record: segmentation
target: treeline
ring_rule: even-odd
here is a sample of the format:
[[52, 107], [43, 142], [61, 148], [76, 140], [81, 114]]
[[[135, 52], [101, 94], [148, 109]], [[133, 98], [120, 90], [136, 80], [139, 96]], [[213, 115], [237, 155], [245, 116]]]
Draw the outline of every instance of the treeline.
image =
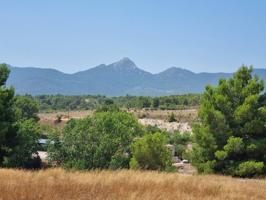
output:
[[[133, 96], [109, 97], [98, 95], [93, 96], [93, 95], [74, 96], [54, 95], [43, 95], [32, 97], [39, 103], [41, 111], [58, 110], [89, 110], [96, 109], [99, 107], [106, 105], [113, 104], [121, 108], [127, 108], [140, 109], [144, 108], [153, 109], [163, 109], [161, 110], [167, 109], [169, 110], [180, 109], [188, 107], [194, 107], [199, 105], [201, 96], [200, 94], [188, 94], [184, 95], [177, 95], [158, 97], [137, 96]], [[26, 96], [30, 97], [29, 95]]]

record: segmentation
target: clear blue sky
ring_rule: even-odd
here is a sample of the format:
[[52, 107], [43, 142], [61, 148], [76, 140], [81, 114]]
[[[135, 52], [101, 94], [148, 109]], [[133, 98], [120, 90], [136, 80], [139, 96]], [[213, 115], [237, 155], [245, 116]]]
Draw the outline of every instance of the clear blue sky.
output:
[[68, 73], [84, 70], [102, 63], [110, 63], [118, 60], [123, 57], [129, 57], [141, 68], [151, 72], [158, 72], [172, 66], [186, 68], [196, 72], [206, 71], [211, 72], [223, 71], [232, 72], [242, 64], [252, 64], [256, 67], [266, 68], [266, 0], [260, 0], [140, 0], [47, 0], [43, 1], [31, 0], [0, 0], [0, 62], [5, 62], [17, 66], [30, 66], [55, 68]]

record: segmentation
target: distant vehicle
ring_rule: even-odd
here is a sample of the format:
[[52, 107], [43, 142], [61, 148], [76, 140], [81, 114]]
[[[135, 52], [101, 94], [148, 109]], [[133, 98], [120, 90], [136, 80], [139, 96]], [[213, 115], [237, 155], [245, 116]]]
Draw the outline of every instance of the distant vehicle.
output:
[[183, 161], [181, 162], [186, 164], [190, 162], [187, 160], [181, 160]]

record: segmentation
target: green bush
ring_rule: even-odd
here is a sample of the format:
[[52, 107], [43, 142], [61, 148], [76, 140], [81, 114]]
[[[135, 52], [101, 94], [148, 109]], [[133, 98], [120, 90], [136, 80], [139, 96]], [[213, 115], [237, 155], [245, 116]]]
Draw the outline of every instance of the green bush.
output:
[[74, 120], [70, 120], [65, 127], [62, 133], [52, 133], [49, 137], [53, 142], [49, 144], [48, 151], [49, 158], [51, 162], [56, 161], [66, 168], [77, 169], [93, 169], [97, 168], [102, 169], [106, 169], [129, 168], [129, 158], [126, 157], [130, 152], [130, 145], [135, 137], [142, 136], [143, 132], [142, 126], [138, 122], [136, 118], [131, 114], [119, 111], [106, 111], [104, 112], [96, 112], [93, 116], [89, 116], [84, 119]]
[[179, 158], [184, 159], [188, 159], [187, 150], [188, 150], [187, 147], [188, 144], [191, 143], [191, 134], [188, 132], [180, 133], [179, 131], [175, 131], [175, 132], [170, 134], [169, 143], [173, 145], [174, 145], [175, 149], [175, 153]]
[[249, 161], [245, 162], [244, 162], [239, 165], [238, 170], [236, 174], [237, 175], [243, 177], [252, 177], [256, 175], [262, 175], [264, 172], [264, 167], [265, 167], [263, 162]]
[[176, 117], [174, 113], [171, 113], [168, 117], [168, 122], [176, 122], [176, 120], [177, 122]]
[[110, 163], [109, 168], [113, 170], [125, 168], [129, 168], [129, 164], [130, 158], [128, 154], [129, 153], [125, 153], [121, 151], [117, 152], [116, 151], [115, 155], [112, 156]]
[[171, 166], [171, 153], [167, 147], [166, 146], [167, 139], [163, 134], [159, 133], [155, 133], [153, 134], [147, 134], [142, 138], [136, 140], [131, 146], [132, 156], [130, 163], [130, 168], [135, 169], [156, 170], [165, 170], [169, 167]]
[[38, 114], [39, 110], [39, 106], [37, 101], [31, 96], [27, 95], [28, 96], [17, 96], [16, 95], [14, 104], [16, 108], [16, 112], [17, 118], [18, 120], [25, 119], [33, 119], [37, 121], [39, 120]]

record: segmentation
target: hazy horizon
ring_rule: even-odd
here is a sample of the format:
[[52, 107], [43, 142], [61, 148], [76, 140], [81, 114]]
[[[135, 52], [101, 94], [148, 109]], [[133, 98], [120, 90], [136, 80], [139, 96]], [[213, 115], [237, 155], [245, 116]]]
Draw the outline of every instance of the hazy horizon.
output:
[[266, 44], [266, 1], [258, 0], [253, 1], [243, 0], [235, 0], [213, 1], [209, 0], [199, 1], [195, 0], [187, 1], [160, 0], [155, 2], [150, 0], [144, 1], [125, 1], [121, 0], [105, 1], [101, 0], [97, 1], [39, 1], [28, 0], [24, 1], [8, 1], [0, 3], [1, 8], [0, 17], [1, 28], [0, 39], [0, 61], [21, 67], [29, 67], [52, 68], [67, 73], [72, 73], [85, 70], [103, 63], [108, 64], [115, 62], [125, 56], [133, 60], [139, 68], [152, 73], [158, 73], [172, 66], [183, 68], [196, 72], [233, 72], [243, 64], [252, 65], [256, 68], [266, 68], [265, 48]]

